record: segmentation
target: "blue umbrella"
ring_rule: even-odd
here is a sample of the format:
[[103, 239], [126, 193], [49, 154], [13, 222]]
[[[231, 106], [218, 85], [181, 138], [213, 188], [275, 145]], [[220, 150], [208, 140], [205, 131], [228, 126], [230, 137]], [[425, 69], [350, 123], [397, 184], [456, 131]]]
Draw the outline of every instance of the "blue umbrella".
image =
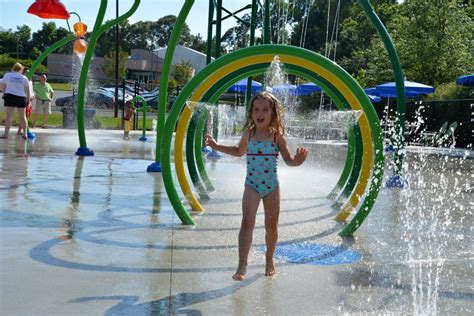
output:
[[311, 94], [315, 92], [320, 92], [323, 90], [314, 83], [310, 82], [308, 83], [301, 84], [296, 87], [296, 93], [299, 95], [307, 95]]
[[366, 88], [364, 90], [372, 103], [377, 103], [381, 101], [381, 97], [378, 94], [377, 90], [374, 88]]
[[[388, 98], [397, 98], [397, 94], [395, 90], [395, 92], [390, 92], [382, 91], [376, 88], [366, 88], [368, 89], [364, 89], [367, 95]], [[405, 96], [408, 98], [416, 98], [421, 93], [406, 90]]]
[[[419, 95], [429, 94], [434, 93], [435, 89], [432, 87], [421, 83], [413, 82], [405, 80], [404, 82], [405, 88], [405, 95], [408, 97], [415, 97]], [[377, 85], [376, 90], [380, 92], [376, 95], [383, 97], [397, 97], [397, 91], [395, 82], [384, 83], [386, 84]]]
[[[247, 88], [247, 78], [240, 80], [232, 85], [226, 92], [230, 92], [245, 93]], [[260, 92], [261, 90], [261, 83], [252, 80], [251, 85], [251, 92], [255, 93], [256, 92]]]
[[381, 101], [382, 100], [381, 97], [369, 94], [367, 94], [368, 97], [372, 103], [377, 103]]
[[471, 75], [466, 75], [458, 77], [456, 80], [456, 84], [464, 86], [474, 86], [474, 74], [469, 74]]

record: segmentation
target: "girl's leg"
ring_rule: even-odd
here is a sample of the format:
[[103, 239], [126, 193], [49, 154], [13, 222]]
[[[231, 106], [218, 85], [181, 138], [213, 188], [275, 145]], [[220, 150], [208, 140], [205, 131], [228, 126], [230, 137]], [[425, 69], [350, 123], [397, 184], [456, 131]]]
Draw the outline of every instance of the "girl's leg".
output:
[[20, 127], [23, 132], [23, 138], [26, 139], [26, 135], [27, 131], [26, 130], [26, 108], [22, 107], [24, 108], [17, 108], [18, 113], [20, 121]]
[[3, 134], [2, 138], [8, 138], [9, 131], [12, 123], [13, 115], [14, 111], [14, 107], [6, 106], [4, 107], [6, 112], [5, 126], [4, 135]]
[[273, 260], [273, 256], [278, 238], [278, 226], [280, 210], [280, 191], [279, 186], [271, 193], [264, 197], [263, 201], [265, 216], [265, 227], [266, 233], [265, 237], [267, 249], [266, 252], [266, 265], [265, 276], [271, 276], [276, 273]]
[[253, 189], [247, 186], [245, 186], [242, 202], [242, 213], [243, 213], [241, 225], [238, 242], [239, 250], [239, 262], [238, 267], [236, 272], [233, 276], [233, 279], [239, 281], [244, 280], [247, 268], [248, 256], [252, 242], [253, 236], [253, 231], [255, 224], [257, 210], [260, 202], [260, 197], [258, 193]]

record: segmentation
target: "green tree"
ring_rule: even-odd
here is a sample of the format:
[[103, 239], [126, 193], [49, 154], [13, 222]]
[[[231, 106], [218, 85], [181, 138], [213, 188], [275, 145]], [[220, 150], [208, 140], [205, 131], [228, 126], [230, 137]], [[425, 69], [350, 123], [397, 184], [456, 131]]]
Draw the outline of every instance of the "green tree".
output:
[[186, 61], [183, 61], [179, 63], [174, 65], [174, 71], [173, 75], [174, 79], [179, 87], [183, 87], [192, 77], [194, 72], [194, 70], [190, 62]]
[[451, 82], [443, 84], [437, 85], [436, 88], [435, 93], [428, 95], [427, 98], [429, 100], [440, 100], [461, 99], [466, 99], [474, 97], [474, 88], [470, 87], [462, 86], [458, 85], [454, 82]]
[[22, 58], [26, 58], [28, 57], [28, 53], [31, 48], [30, 40], [32, 34], [31, 29], [30, 27], [26, 25], [22, 25], [22, 26], [17, 27], [17, 31], [13, 33], [18, 41], [18, 45], [19, 57]]
[[27, 58], [29, 54], [28, 53], [30, 49], [31, 28], [26, 25], [21, 25], [23, 26], [18, 26], [16, 31], [14, 32], [10, 30], [0, 30], [0, 54], [8, 54], [13, 57], [20, 58]]
[[[347, 18], [341, 22], [339, 39], [337, 49], [337, 55], [336, 62], [355, 77], [362, 79], [361, 75], [363, 74], [363, 80], [359, 83], [365, 87], [373, 86], [380, 83], [394, 80], [392, 68], [387, 51], [380, 37], [372, 25], [364, 12], [356, 2], [351, 7]], [[385, 25], [390, 33], [393, 35], [392, 22], [399, 13], [399, 5], [388, 2], [376, 4], [374, 10]]]
[[[167, 46], [173, 29], [177, 21], [177, 17], [173, 15], [168, 15], [161, 18], [156, 22], [152, 24], [151, 29], [152, 39], [152, 44], [155, 48]], [[184, 24], [178, 41], [178, 45], [189, 46], [191, 42], [191, 35], [189, 27], [185, 22]]]
[[202, 37], [199, 33], [196, 35], [191, 35], [191, 39], [190, 48], [205, 54], [206, 53], [207, 45], [206, 41], [204, 41]]
[[[283, 0], [277, 0], [270, 2], [270, 33], [271, 43], [280, 44], [290, 44], [290, 33], [287, 28], [295, 21], [294, 18], [295, 5], [298, 1], [287, 2]], [[261, 34], [261, 35], [263, 39], [263, 34]]]
[[[7, 54], [2, 54], [4, 55], [0, 55], [0, 73], [2, 74], [10, 71], [11, 67], [15, 64], [13, 63], [19, 62], [23, 65], [30, 68], [33, 62], [31, 59], [17, 59], [16, 57], [12, 57]], [[36, 72], [42, 73], [46, 73], [47, 72], [47, 68], [40, 64], [36, 70]]]
[[[104, 32], [99, 38], [96, 45], [94, 53], [99, 57], [103, 57], [112, 50], [115, 51], [116, 47], [116, 28], [112, 27]], [[128, 20], [119, 23], [119, 40], [118, 44], [119, 50], [130, 52], [130, 47], [129, 43], [133, 37], [130, 33], [130, 25]], [[144, 48], [143, 46], [139, 48]]]
[[[62, 27], [58, 28], [55, 34], [55, 38], [54, 42], [56, 42], [63, 39], [67, 37], [72, 33], [65, 28]], [[55, 53], [64, 54], [71, 54], [71, 53], [73, 50], [73, 42], [68, 45], [64, 45], [64, 46], [58, 48], [55, 52]]]
[[15, 52], [17, 51], [17, 47], [16, 42], [17, 44], [17, 39], [14, 34], [11, 30], [2, 30], [4, 29], [0, 30], [0, 54], [9, 54], [14, 55], [16, 56]]
[[153, 35], [152, 31], [153, 22], [147, 21], [140, 21], [133, 24], [129, 25], [127, 30], [123, 30], [123, 36], [128, 46], [128, 50], [135, 49], [139, 49], [154, 50], [157, 48], [154, 44]]
[[[312, 7], [309, 1], [301, 0], [296, 0], [297, 6], [293, 11], [293, 21], [295, 21], [291, 36], [291, 44], [295, 46], [305, 47], [306, 48], [324, 55], [328, 48], [326, 45], [326, 39], [330, 42], [331, 36], [335, 41], [336, 37], [336, 31], [341, 31], [335, 27], [340, 27], [340, 23], [350, 14], [350, 8], [358, 3], [348, 0], [340, 0], [338, 10], [338, 0], [314, 0]], [[329, 24], [328, 21], [328, 14], [329, 16]]]
[[[108, 78], [115, 78], [115, 66], [116, 62], [115, 55], [115, 50], [110, 50], [104, 57], [103, 61], [101, 65], [102, 70]], [[119, 50], [119, 54], [118, 75], [118, 79], [125, 79], [126, 71], [126, 62], [129, 56], [127, 52]]]
[[[68, 36], [71, 33], [66, 29], [61, 27], [57, 29], [55, 22], [47, 22], [42, 24], [42, 29], [37, 31], [32, 34], [32, 38], [29, 47], [29, 56], [32, 60], [38, 57], [37, 52], [41, 53], [49, 47], [58, 41]], [[67, 45], [58, 49], [55, 53], [70, 53], [72, 50], [72, 42], [71, 45]]]
[[248, 14], [244, 14], [237, 22], [236, 26], [229, 29], [222, 35], [221, 40], [221, 45], [225, 52], [231, 52], [249, 46], [250, 34], [250, 24], [251, 16]]
[[474, 22], [466, 9], [455, 0], [433, 0], [429, 2], [408, 0], [401, 6], [403, 10], [397, 21], [397, 26], [394, 39], [399, 49], [401, 61], [406, 75], [409, 80], [417, 81], [432, 85], [451, 82], [458, 76], [474, 69]]
[[55, 36], [57, 29], [55, 22], [46, 22], [42, 24], [42, 29], [41, 29], [37, 31], [32, 34], [32, 46], [37, 48], [41, 51], [43, 51], [52, 44], [56, 41]]
[[[119, 38], [118, 45], [121, 50], [129, 52], [133, 49], [138, 49], [155, 50], [158, 48], [167, 46], [171, 32], [176, 22], [176, 16], [168, 15], [155, 22], [149, 21], [141, 21], [131, 24], [127, 21], [123, 22], [119, 24]], [[105, 56], [111, 50], [115, 50], [116, 42], [116, 31], [114, 26], [108, 30], [100, 37], [96, 46], [95, 52], [97, 56]], [[201, 44], [197, 41], [201, 38], [192, 37], [189, 28], [185, 23], [178, 44], [188, 46]]]

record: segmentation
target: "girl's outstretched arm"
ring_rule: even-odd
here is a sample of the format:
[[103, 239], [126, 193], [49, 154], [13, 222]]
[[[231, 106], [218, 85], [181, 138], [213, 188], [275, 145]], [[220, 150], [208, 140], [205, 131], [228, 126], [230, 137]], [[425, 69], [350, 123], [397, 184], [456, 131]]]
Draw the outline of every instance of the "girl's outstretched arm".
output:
[[298, 166], [302, 164], [306, 159], [308, 152], [307, 148], [299, 147], [296, 150], [296, 154], [293, 156], [290, 151], [288, 146], [288, 142], [286, 136], [281, 134], [278, 138], [278, 146], [280, 150], [282, 156], [286, 164], [290, 166]]
[[249, 135], [249, 131], [244, 131], [240, 140], [238, 144], [233, 146], [223, 145], [218, 144], [213, 137], [209, 134], [208, 133], [205, 137], [205, 144], [216, 150], [229, 155], [240, 157], [244, 155], [246, 153]]

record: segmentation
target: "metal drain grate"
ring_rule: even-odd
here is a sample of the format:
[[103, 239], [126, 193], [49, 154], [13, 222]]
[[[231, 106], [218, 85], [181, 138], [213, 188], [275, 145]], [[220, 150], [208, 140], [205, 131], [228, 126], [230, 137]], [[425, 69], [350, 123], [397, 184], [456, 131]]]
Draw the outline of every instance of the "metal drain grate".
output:
[[[292, 244], [278, 244], [274, 256], [277, 259], [286, 261], [292, 263], [320, 265], [335, 265], [351, 263], [361, 260], [362, 256], [357, 252], [342, 246], [336, 246], [308, 243], [296, 243]], [[266, 252], [266, 247], [262, 245], [262, 251]]]

